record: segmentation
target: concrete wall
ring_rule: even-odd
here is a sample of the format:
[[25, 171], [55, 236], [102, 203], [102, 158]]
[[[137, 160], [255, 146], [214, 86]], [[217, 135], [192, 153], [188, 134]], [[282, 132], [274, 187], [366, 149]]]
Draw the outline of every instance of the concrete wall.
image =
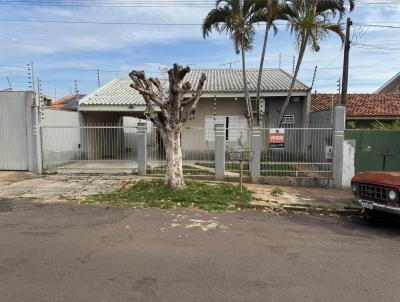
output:
[[331, 126], [332, 124], [333, 111], [329, 110], [325, 111], [313, 112], [310, 114], [310, 122], [312, 125]]
[[355, 159], [356, 141], [354, 140], [344, 140], [343, 149], [343, 169], [342, 184], [342, 188], [347, 188], [351, 187], [351, 178], [354, 176], [355, 172]]
[[41, 158], [38, 108], [36, 102], [35, 93], [30, 91], [14, 91], [0, 91], [0, 170], [28, 170], [37, 173], [41, 173]]
[[43, 169], [51, 169], [56, 165], [61, 165], [84, 157], [82, 145], [80, 125], [82, 124], [82, 118], [79, 112], [67, 111], [59, 110], [43, 109], [41, 124], [42, 145]]

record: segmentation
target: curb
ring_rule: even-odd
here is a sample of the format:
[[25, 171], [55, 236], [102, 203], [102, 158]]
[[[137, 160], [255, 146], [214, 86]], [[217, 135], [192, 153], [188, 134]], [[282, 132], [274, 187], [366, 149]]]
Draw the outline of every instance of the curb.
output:
[[359, 215], [360, 213], [360, 209], [358, 208], [344, 208], [340, 209], [336, 208], [324, 208], [300, 206], [282, 205], [272, 206], [262, 205], [258, 205], [256, 208], [260, 209], [265, 208], [275, 208], [279, 209], [279, 208], [283, 209], [287, 211], [295, 211], [311, 213], [318, 214], [335, 214], [343, 216], [348, 216]]

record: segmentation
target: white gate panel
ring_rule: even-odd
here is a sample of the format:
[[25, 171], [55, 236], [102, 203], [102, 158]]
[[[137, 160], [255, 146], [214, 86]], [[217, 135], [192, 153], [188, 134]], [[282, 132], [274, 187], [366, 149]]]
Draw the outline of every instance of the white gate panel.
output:
[[23, 92], [3, 91], [5, 92], [0, 92], [0, 170], [28, 170], [27, 132], [26, 117], [26, 106], [25, 93]]

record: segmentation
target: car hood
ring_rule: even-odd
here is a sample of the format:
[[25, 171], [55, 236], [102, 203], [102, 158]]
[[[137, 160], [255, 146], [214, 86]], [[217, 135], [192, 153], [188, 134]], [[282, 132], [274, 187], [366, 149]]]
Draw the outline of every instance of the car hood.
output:
[[396, 188], [400, 191], [400, 172], [361, 172], [357, 174], [352, 178], [352, 182], [361, 182], [365, 183], [378, 184], [391, 187], [395, 187]]

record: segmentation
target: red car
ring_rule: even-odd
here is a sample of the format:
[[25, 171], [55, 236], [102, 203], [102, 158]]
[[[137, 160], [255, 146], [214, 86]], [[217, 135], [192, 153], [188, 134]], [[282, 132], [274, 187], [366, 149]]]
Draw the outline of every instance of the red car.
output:
[[364, 208], [367, 212], [380, 211], [400, 215], [400, 172], [360, 172], [353, 177], [351, 183], [352, 190], [355, 197], [353, 201], [356, 204]]

